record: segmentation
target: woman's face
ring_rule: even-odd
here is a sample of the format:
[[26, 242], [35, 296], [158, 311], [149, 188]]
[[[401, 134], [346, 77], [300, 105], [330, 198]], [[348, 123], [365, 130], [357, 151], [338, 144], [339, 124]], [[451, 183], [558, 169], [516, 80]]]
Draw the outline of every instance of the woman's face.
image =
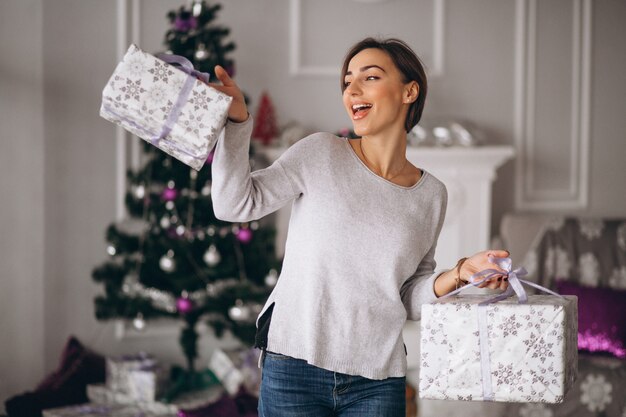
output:
[[345, 89], [343, 95], [343, 103], [352, 121], [355, 133], [359, 136], [365, 136], [378, 134], [399, 129], [404, 132], [404, 121], [410, 104], [409, 97], [411, 83], [404, 84], [402, 75], [386, 52], [377, 48], [363, 49], [350, 60], [344, 80]]

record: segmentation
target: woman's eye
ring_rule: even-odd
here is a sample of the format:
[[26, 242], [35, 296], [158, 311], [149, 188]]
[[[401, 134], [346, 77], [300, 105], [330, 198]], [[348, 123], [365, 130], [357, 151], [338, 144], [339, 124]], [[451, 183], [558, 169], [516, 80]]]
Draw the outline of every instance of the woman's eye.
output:
[[350, 84], [350, 82], [346, 81], [344, 83], [344, 87], [348, 87]]
[[366, 80], [375, 80], [379, 78], [379, 77], [371, 75], [367, 77]]

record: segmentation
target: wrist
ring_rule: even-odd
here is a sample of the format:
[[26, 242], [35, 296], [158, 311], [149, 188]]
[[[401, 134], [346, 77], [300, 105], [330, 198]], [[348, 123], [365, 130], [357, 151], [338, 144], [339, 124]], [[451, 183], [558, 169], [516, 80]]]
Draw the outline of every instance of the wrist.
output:
[[230, 116], [229, 114], [228, 121], [229, 121], [233, 123], [243, 123], [247, 121], [249, 117], [250, 117], [249, 112], [246, 111], [245, 115], [236, 115]]

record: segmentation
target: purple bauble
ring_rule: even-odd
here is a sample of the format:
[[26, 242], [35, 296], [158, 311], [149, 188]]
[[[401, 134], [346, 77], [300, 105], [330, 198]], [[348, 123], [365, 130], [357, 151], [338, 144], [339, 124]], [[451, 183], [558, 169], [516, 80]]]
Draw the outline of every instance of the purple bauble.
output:
[[193, 301], [187, 298], [185, 298], [181, 297], [176, 300], [176, 307], [179, 313], [184, 314], [186, 314], [192, 311], [194, 307]]
[[186, 32], [197, 27], [197, 22], [196, 18], [192, 16], [186, 17], [177, 16], [174, 23], [174, 28], [178, 31], [182, 32]]
[[206, 162], [211, 163], [212, 163], [214, 156], [214, 151], [212, 151], [208, 154]]
[[174, 188], [170, 188], [168, 187], [163, 190], [161, 197], [164, 201], [171, 201], [175, 200], [178, 194], [178, 191]]
[[251, 229], [245, 228], [241, 228], [237, 233], [237, 239], [243, 243], [249, 243], [252, 239], [253, 234], [252, 233]]

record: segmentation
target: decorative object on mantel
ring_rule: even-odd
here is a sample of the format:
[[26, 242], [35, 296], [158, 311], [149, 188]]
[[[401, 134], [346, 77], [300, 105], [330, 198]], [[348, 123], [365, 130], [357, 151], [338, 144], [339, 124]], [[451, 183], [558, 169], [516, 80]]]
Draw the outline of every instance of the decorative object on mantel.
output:
[[260, 141], [263, 145], [268, 146], [278, 135], [277, 121], [274, 107], [267, 91], [262, 94], [254, 121], [254, 129], [252, 133], [252, 138]]
[[485, 133], [472, 122], [460, 119], [446, 118], [438, 118], [425, 118], [408, 133], [407, 139], [410, 146], [438, 146], [442, 147], [455, 146], [471, 147], [485, 144]]

